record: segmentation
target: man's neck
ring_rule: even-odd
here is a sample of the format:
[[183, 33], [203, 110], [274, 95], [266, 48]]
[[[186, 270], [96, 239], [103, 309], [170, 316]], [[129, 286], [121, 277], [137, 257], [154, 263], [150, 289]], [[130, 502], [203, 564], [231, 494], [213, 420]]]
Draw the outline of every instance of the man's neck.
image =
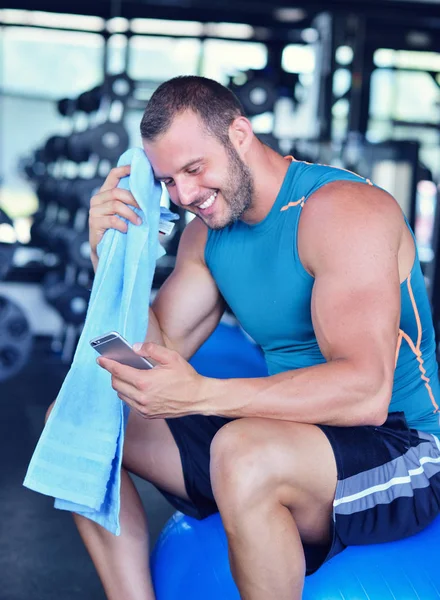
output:
[[261, 157], [259, 157], [251, 167], [254, 177], [254, 191], [252, 205], [242, 216], [241, 220], [248, 224], [256, 224], [262, 221], [270, 212], [276, 200], [293, 157], [283, 157], [269, 149], [264, 150]]

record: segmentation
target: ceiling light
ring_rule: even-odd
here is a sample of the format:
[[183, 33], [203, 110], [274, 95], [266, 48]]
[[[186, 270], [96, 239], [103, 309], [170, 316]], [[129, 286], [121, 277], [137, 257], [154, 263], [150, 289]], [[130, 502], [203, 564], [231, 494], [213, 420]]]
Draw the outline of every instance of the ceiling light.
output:
[[300, 21], [304, 19], [307, 15], [306, 11], [300, 8], [282, 7], [283, 8], [278, 8], [274, 10], [273, 15], [276, 20], [283, 22], [287, 22], [291, 23]]

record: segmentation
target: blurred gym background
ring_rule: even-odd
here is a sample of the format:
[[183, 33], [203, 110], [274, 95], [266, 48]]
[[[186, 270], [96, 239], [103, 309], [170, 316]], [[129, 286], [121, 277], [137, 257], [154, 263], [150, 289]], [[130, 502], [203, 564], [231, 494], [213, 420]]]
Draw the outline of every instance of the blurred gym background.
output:
[[[69, 515], [52, 509], [52, 500], [20, 487], [27, 465], [42, 428], [46, 409], [55, 398], [70, 365], [85, 317], [93, 276], [89, 255], [87, 225], [89, 200], [121, 153], [129, 146], [140, 145], [139, 124], [146, 102], [158, 84], [176, 75], [197, 74], [211, 77], [230, 87], [239, 96], [260, 138], [281, 153], [353, 170], [393, 193], [415, 230], [437, 333], [440, 323], [439, 211], [440, 153], [440, 1], [385, 0], [355, 1], [225, 0], [216, 3], [205, 0], [128, 0], [109, 2], [7, 0], [0, 10], [0, 431], [0, 600], [101, 600], [105, 596]], [[137, 481], [150, 520], [152, 544], [173, 510], [150, 485]], [[157, 263], [153, 294], [170, 273], [186, 218], [183, 214], [174, 231], [164, 242], [168, 254]], [[234, 326], [234, 316], [227, 312], [223, 323]], [[164, 191], [163, 205], [170, 205]]]

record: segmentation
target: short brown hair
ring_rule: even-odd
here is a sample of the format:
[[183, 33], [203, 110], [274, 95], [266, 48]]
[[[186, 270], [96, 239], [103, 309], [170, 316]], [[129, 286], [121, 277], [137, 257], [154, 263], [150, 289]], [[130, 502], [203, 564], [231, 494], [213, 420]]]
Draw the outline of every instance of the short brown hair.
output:
[[155, 91], [149, 100], [142, 119], [140, 128], [142, 138], [149, 141], [153, 141], [166, 132], [177, 115], [187, 110], [191, 110], [200, 117], [205, 126], [207, 131], [220, 140], [223, 145], [230, 146], [228, 131], [231, 124], [238, 116], [245, 116], [243, 108], [237, 97], [227, 88], [212, 79], [196, 76], [179, 76], [162, 83]]

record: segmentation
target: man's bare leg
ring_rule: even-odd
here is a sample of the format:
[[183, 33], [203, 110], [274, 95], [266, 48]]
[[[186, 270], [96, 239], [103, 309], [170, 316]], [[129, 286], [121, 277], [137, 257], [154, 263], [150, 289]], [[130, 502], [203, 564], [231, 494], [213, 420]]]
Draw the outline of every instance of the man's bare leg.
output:
[[129, 600], [151, 600], [155, 598], [148, 566], [149, 562], [148, 531], [145, 513], [137, 491], [127, 472], [122, 468], [121, 475], [121, 508], [120, 513], [121, 535], [116, 537], [100, 526], [86, 518], [77, 514], [73, 514], [76, 525], [90, 555], [103, 585], [108, 600], [114, 600], [123, 598]]
[[304, 583], [305, 561], [301, 538], [306, 542], [324, 546], [329, 541], [332, 507], [337, 477], [335, 460], [330, 444], [321, 430], [315, 426], [264, 419], [240, 419], [225, 426], [217, 434], [211, 447], [211, 476], [214, 493], [228, 537], [231, 568], [243, 600], [266, 600], [271, 597], [280, 600], [300, 600]]
[[121, 536], [115, 536], [94, 522], [84, 517], [74, 514], [74, 518], [81, 536], [96, 568], [107, 596], [108, 600], [155, 600], [149, 568], [149, 551], [147, 521], [139, 495], [127, 472], [132, 472], [147, 480], [180, 497], [188, 499], [185, 487], [179, 452], [171, 433], [164, 420], [146, 420], [132, 411], [127, 424], [123, 458], [124, 467], [121, 472], [121, 507], [120, 514]]

